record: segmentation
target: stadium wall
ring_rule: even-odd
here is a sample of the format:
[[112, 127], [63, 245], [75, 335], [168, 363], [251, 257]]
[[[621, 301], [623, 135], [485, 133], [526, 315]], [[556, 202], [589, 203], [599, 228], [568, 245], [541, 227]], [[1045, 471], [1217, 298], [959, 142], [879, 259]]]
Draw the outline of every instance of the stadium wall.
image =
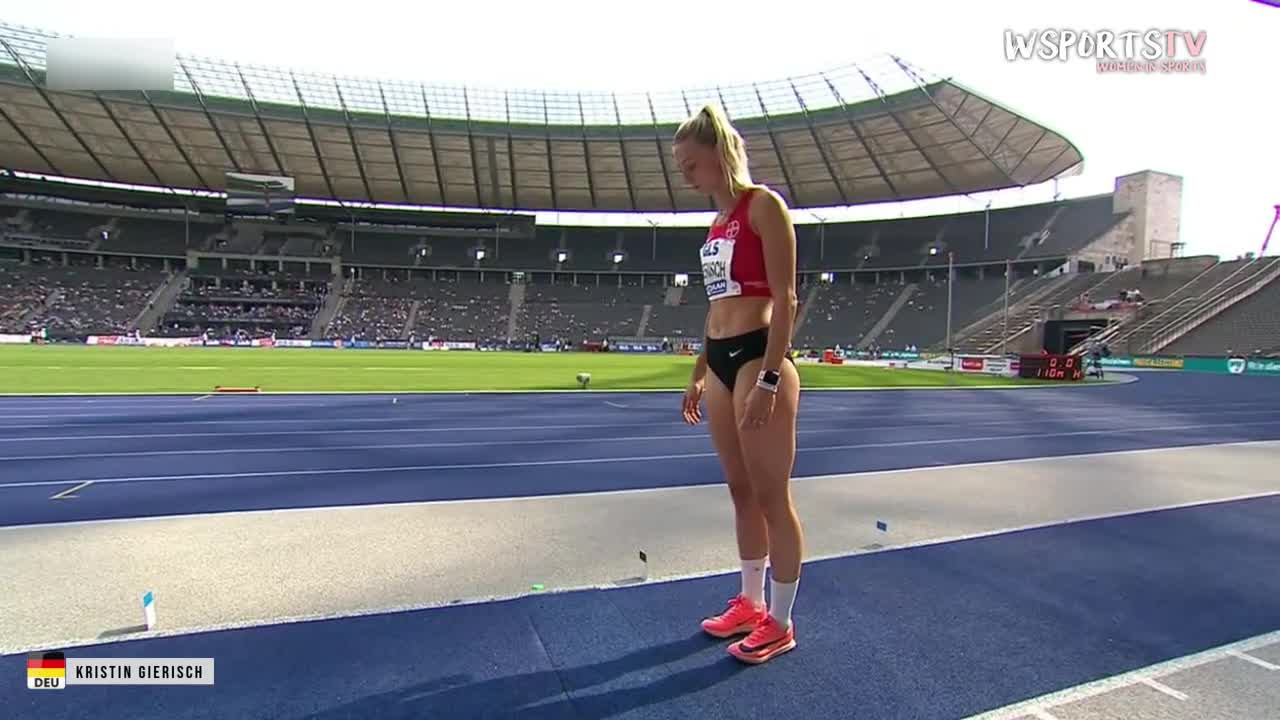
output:
[[1091, 270], [1109, 272], [1122, 269], [1128, 265], [1133, 256], [1136, 243], [1133, 216], [1128, 216], [1105, 232], [1101, 237], [1090, 243], [1075, 256], [1072, 266], [1074, 270], [1080, 271], [1083, 264], [1092, 265]]
[[[1180, 221], [1183, 179], [1178, 176], [1149, 170], [1118, 177], [1115, 182], [1113, 211], [1117, 213], [1128, 212], [1129, 216], [1123, 224], [1128, 227], [1132, 237], [1123, 240], [1128, 245], [1130, 266], [1152, 259], [1173, 258], [1175, 249], [1180, 247]], [[1115, 248], [1121, 247], [1121, 238], [1116, 238]]]

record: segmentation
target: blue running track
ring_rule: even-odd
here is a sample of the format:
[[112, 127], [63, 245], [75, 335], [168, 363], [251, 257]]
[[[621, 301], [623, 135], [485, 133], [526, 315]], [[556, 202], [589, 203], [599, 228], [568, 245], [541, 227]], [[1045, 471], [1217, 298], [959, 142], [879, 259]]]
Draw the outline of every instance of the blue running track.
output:
[[[737, 577], [714, 577], [618, 589], [531, 596], [509, 601], [104, 644], [67, 651], [73, 657], [215, 657], [218, 683], [213, 688], [73, 687], [59, 693], [25, 690], [24, 656], [0, 657], [0, 706], [9, 717], [72, 718], [766, 718], [955, 718], [1280, 629], [1280, 496], [1104, 519], [806, 564], [796, 616], [800, 647], [762, 668], [742, 667], [696, 624], [736, 590]], [[720, 482], [704, 429], [678, 423], [678, 397], [666, 394], [447, 397], [293, 396], [229, 398], [29, 398], [0, 400], [0, 525], [235, 510], [560, 493]], [[1280, 439], [1280, 383], [1259, 378], [1152, 374], [1131, 385], [1070, 390], [813, 393], [805, 395], [797, 476], [1236, 441]], [[74, 502], [51, 502], [49, 496], [93, 479]]]
[[[704, 425], [692, 428], [679, 421], [679, 397], [668, 394], [557, 394], [399, 397], [355, 395], [188, 398], [0, 399], [0, 525], [317, 506], [508, 497], [721, 483], [720, 469]], [[1280, 439], [1280, 383], [1268, 378], [1152, 374], [1137, 383], [1116, 387], [995, 391], [812, 392], [803, 397], [796, 477], [1237, 441]], [[93, 480], [74, 502], [50, 502], [49, 497]]]

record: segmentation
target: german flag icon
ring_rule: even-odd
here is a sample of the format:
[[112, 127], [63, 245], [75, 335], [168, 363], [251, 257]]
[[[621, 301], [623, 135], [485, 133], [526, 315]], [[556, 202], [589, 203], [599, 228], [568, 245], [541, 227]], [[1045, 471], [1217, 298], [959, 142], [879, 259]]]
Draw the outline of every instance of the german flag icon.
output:
[[66, 685], [66, 663], [65, 654], [61, 652], [29, 653], [27, 663], [28, 689], [64, 689]]

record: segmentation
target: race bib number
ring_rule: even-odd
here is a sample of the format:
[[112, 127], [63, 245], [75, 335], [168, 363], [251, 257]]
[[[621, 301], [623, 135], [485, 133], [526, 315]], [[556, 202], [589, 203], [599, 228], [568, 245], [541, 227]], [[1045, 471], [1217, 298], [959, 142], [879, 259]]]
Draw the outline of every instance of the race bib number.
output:
[[708, 298], [713, 300], [718, 298], [739, 295], [741, 294], [741, 285], [730, 278], [730, 271], [734, 248], [734, 241], [730, 239], [721, 238], [708, 241], [702, 248], [701, 255], [702, 272], [705, 289]]

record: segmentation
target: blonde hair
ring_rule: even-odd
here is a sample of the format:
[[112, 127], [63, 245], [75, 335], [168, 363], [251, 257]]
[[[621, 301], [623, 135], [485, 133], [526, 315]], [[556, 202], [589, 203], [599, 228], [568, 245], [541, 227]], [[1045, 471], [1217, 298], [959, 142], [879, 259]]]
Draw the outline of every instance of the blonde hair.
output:
[[674, 142], [691, 140], [699, 144], [717, 149], [721, 166], [727, 177], [731, 191], [735, 196], [745, 190], [756, 186], [750, 176], [744, 142], [742, 137], [729, 121], [723, 111], [716, 106], [707, 104], [698, 113], [682, 122], [674, 135]]

